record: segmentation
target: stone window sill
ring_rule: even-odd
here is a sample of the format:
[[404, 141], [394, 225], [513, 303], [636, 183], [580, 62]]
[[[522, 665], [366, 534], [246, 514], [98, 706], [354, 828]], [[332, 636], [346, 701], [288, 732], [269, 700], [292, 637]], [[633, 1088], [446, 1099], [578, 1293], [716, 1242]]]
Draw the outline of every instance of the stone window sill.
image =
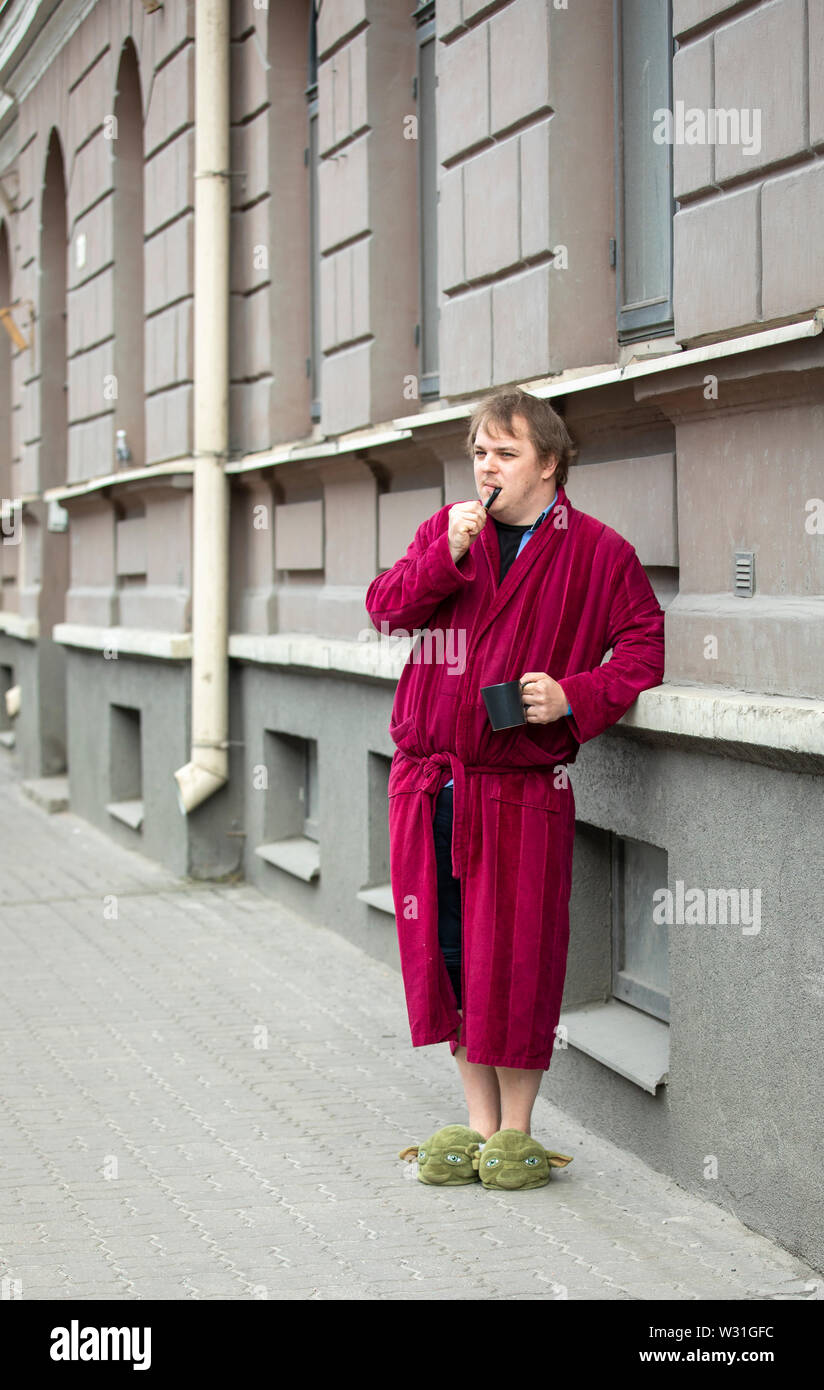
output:
[[126, 801], [107, 803], [106, 809], [110, 815], [137, 831], [141, 829], [144, 817], [144, 803], [142, 799], [135, 799]]
[[318, 880], [320, 873], [320, 862], [319, 847], [317, 842], [305, 836], [296, 836], [258, 846], [255, 850], [256, 854], [270, 864], [306, 882]]
[[627, 1004], [613, 999], [563, 1012], [558, 1025], [566, 1030], [567, 1044], [585, 1053], [654, 1095], [658, 1086], [668, 1082], [669, 1050], [669, 1025]]
[[382, 912], [395, 918], [395, 910], [391, 884], [387, 883], [362, 889], [356, 895], [357, 899]]

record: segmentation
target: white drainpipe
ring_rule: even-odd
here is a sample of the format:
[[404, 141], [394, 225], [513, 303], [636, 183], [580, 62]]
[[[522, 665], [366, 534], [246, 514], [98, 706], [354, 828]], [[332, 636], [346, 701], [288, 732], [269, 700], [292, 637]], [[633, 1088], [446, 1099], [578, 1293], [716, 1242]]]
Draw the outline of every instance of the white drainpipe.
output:
[[228, 456], [230, 161], [229, 116], [229, 0], [196, 0], [195, 13], [195, 169], [194, 412], [192, 720], [191, 760], [174, 772], [179, 807], [184, 815], [220, 789], [228, 780], [228, 642], [229, 482], [223, 467]]

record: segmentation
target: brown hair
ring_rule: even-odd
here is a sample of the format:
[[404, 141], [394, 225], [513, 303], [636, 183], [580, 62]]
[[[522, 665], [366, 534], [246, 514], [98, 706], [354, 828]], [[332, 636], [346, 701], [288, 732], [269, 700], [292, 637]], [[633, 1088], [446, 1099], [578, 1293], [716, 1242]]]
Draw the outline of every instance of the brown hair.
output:
[[563, 487], [566, 483], [570, 466], [578, 452], [563, 420], [546, 400], [534, 396], [518, 387], [504, 387], [494, 391], [479, 402], [470, 420], [466, 444], [470, 459], [474, 458], [474, 450], [477, 431], [491, 423], [501, 429], [513, 434], [513, 416], [520, 415], [525, 419], [528, 435], [542, 464], [547, 464], [550, 455], [557, 457], [557, 466], [553, 476], [556, 485]]

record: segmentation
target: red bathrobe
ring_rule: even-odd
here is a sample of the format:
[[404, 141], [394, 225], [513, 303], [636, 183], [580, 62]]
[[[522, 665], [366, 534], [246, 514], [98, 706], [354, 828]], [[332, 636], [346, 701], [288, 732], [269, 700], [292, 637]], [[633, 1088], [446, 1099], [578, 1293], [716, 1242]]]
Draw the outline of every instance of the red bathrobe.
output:
[[[633, 547], [613, 529], [574, 508], [560, 486], [554, 506], [499, 583], [500, 556], [496, 529], [491, 518], [456, 566], [448, 549], [448, 504], [420, 525], [404, 557], [369, 584], [365, 607], [380, 632], [420, 632], [399, 680], [390, 725], [395, 751], [389, 778], [390, 864], [402, 969], [413, 1047], [449, 1040], [452, 1053], [463, 1042], [469, 1063], [548, 1070], [558, 1025], [566, 969], [575, 806], [565, 766], [575, 760], [579, 746], [619, 720], [642, 690], [660, 684], [664, 670], [664, 615]], [[461, 878], [463, 1026], [439, 944], [437, 882], [433, 829], [435, 797], [454, 778], [453, 873]], [[548, 724], [492, 731], [480, 689], [530, 672], [546, 672], [561, 684], [573, 714]]]

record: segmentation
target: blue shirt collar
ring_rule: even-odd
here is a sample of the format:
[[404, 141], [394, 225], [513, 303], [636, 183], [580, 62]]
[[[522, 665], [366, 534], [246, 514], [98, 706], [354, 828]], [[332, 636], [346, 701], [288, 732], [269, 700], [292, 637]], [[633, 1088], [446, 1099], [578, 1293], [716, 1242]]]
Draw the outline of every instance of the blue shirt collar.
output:
[[554, 505], [557, 499], [557, 490], [552, 500], [541, 513], [530, 529], [532, 531], [536, 530], [545, 518]]

